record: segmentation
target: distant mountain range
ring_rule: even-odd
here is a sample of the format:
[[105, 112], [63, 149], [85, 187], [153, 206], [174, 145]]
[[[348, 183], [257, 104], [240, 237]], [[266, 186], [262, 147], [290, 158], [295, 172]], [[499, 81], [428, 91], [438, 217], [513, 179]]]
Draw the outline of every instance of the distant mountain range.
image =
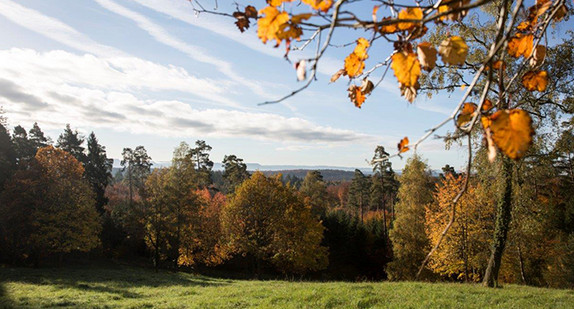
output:
[[[248, 171], [261, 171], [268, 175], [280, 173], [286, 176], [290, 175], [300, 178], [304, 178], [308, 171], [319, 170], [326, 181], [351, 180], [356, 169], [352, 167], [328, 166], [324, 165], [311, 166], [305, 165], [264, 165], [257, 163], [246, 163]], [[153, 168], [169, 167], [172, 163], [169, 161], [153, 161]], [[113, 169], [112, 173], [114, 174], [121, 169], [120, 160], [118, 159], [114, 159]], [[357, 168], [366, 175], [372, 174], [372, 168], [367, 167]], [[222, 163], [214, 163], [213, 171], [223, 171], [223, 167]], [[432, 170], [431, 172], [432, 176], [436, 177], [442, 172], [439, 170]], [[394, 170], [397, 175], [401, 174], [403, 170]]]
[[[257, 163], [246, 163], [248, 171], [279, 171], [302, 170], [308, 171], [311, 170], [329, 170], [346, 171], [353, 172], [356, 168], [352, 167], [329, 166], [321, 165], [316, 166], [298, 165], [264, 165]], [[169, 167], [172, 163], [169, 161], [153, 161], [153, 168], [165, 167]], [[213, 171], [223, 171], [223, 163], [214, 163]], [[360, 170], [365, 174], [368, 175], [372, 173], [372, 168], [367, 167], [358, 168]], [[113, 167], [118, 169], [121, 168], [120, 161], [119, 159], [114, 159]]]

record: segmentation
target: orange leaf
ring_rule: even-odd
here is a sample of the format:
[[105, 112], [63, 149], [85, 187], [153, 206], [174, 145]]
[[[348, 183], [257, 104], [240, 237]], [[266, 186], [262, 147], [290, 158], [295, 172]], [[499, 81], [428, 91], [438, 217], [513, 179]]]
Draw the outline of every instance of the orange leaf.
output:
[[365, 96], [361, 90], [361, 88], [356, 85], [352, 84], [348, 89], [348, 95], [350, 99], [354, 104], [356, 107], [361, 108], [361, 107], [365, 100]]
[[369, 46], [369, 41], [363, 38], [359, 38], [357, 41], [357, 45], [354, 50], [345, 60], [345, 71], [348, 76], [352, 78], [357, 76], [361, 74], [365, 66], [364, 60], [368, 58], [367, 50]]
[[516, 58], [521, 57], [519, 56], [529, 57], [532, 52], [533, 44], [533, 34], [525, 35], [519, 33], [514, 37], [509, 40], [507, 50], [509, 55]]
[[[422, 20], [423, 16], [423, 13], [421, 8], [415, 7], [417, 8], [407, 8], [400, 11], [398, 15], [398, 19], [401, 20], [401, 19], [408, 20]], [[412, 22], [400, 22], [397, 26], [399, 30], [410, 30], [415, 27], [416, 27], [418, 23]]]
[[277, 41], [277, 45], [280, 44], [281, 40], [277, 35], [282, 25], [289, 21], [289, 15], [285, 12], [280, 12], [274, 6], [269, 6], [259, 11], [259, 14], [264, 16], [258, 20], [258, 36], [264, 44], [269, 40], [273, 40], [273, 39]]
[[472, 118], [477, 109], [477, 105], [473, 103], [464, 103], [461, 111], [458, 115], [456, 119], [456, 123], [458, 127], [462, 127], [472, 120]]
[[400, 84], [406, 87], [410, 87], [415, 86], [421, 73], [421, 69], [419, 61], [415, 53], [403, 51], [395, 53], [392, 57], [391, 67]]
[[333, 4], [333, 1], [331, 0], [302, 0], [302, 2], [307, 4], [311, 6], [313, 9], [323, 11], [321, 12], [326, 12], [330, 9]]
[[409, 150], [409, 147], [407, 147], [409, 143], [409, 141], [408, 137], [404, 137], [398, 144], [398, 149], [399, 153], [403, 153]]
[[493, 69], [498, 70], [501, 68], [504, 70], [506, 67], [506, 66], [505, 62], [501, 60], [499, 60], [495, 61], [492, 65]]
[[418, 59], [423, 69], [430, 71], [435, 67], [437, 58], [437, 50], [428, 42], [423, 42], [417, 45], [417, 51]]
[[483, 102], [482, 109], [483, 111], [487, 111], [493, 108], [493, 104], [492, 103], [489, 99], [485, 99], [484, 104]]
[[441, 56], [444, 63], [452, 65], [461, 65], [465, 62], [468, 52], [468, 46], [462, 38], [458, 36], [452, 36], [442, 41], [439, 47], [438, 51]]
[[525, 155], [532, 142], [532, 136], [535, 132], [532, 128], [532, 119], [526, 111], [518, 109], [514, 109], [512, 110], [502, 110], [495, 113], [489, 118], [491, 122], [489, 127], [492, 132], [492, 138], [497, 147], [505, 154], [512, 159], [519, 159]]
[[529, 71], [523, 76], [522, 81], [523, 86], [530, 91], [538, 90], [537, 91], [541, 92], [546, 90], [548, 82], [548, 77], [546, 71]]
[[345, 60], [345, 69], [346, 75], [347, 75], [352, 78], [357, 76], [361, 74], [362, 73], [365, 66], [364, 62], [354, 53], [351, 53]]
[[[379, 28], [380, 33], [385, 34], [391, 34], [400, 31], [398, 27], [397, 23], [392, 23], [394, 24], [382, 25], [380, 29]], [[393, 19], [389, 17], [388, 17], [381, 19], [381, 22], [389, 21]]]
[[528, 21], [523, 21], [517, 26], [517, 30], [522, 31], [528, 31], [532, 29], [532, 23]]

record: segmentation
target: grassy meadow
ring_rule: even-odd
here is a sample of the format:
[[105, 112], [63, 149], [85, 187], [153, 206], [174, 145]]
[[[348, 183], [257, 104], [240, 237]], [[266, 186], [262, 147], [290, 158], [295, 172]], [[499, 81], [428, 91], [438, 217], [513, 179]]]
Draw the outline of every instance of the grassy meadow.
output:
[[362, 283], [340, 282], [308, 282], [241, 280], [221, 279], [179, 272], [155, 271], [149, 269], [124, 266], [107, 265], [103, 266], [35, 269], [23, 268], [0, 268], [0, 308], [72, 307], [87, 308], [293, 308], [471, 308], [574, 308], [574, 290], [559, 290], [510, 285], [500, 289], [488, 289], [478, 285], [466, 284], [395, 282], [372, 282]]

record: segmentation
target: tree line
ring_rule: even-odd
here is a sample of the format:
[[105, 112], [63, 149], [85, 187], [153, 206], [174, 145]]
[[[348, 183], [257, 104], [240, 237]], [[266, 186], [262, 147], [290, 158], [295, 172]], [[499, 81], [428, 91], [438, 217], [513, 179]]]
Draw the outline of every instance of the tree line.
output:
[[[324, 181], [320, 171], [310, 171], [302, 181], [277, 175], [267, 176], [260, 172], [250, 173], [242, 159], [233, 154], [223, 157], [224, 170], [218, 180], [210, 156], [211, 146], [199, 139], [193, 146], [183, 142], [174, 150], [171, 166], [153, 169], [152, 160], [143, 146], [122, 150], [121, 171], [112, 177], [112, 162], [93, 132], [86, 138], [68, 125], [55, 143], [35, 124], [28, 132], [20, 125], [9, 131], [3, 119], [0, 129], [0, 259], [9, 264], [32, 265], [62, 261], [69, 257], [88, 254], [131, 261], [149, 261], [157, 268], [215, 270], [261, 275], [304, 275], [309, 278], [355, 280], [371, 279], [412, 280], [426, 255], [438, 239], [452, 212], [458, 212], [453, 226], [424, 269], [422, 279], [475, 282], [483, 280], [489, 259], [499, 196], [505, 194], [505, 179], [499, 177], [504, 163], [502, 159], [489, 164], [485, 148], [478, 143], [467, 192], [455, 206], [451, 202], [462, 186], [466, 176], [447, 164], [438, 177], [433, 177], [425, 161], [418, 154], [410, 158], [399, 177], [388, 160], [376, 160], [371, 176], [356, 170], [352, 181]], [[572, 130], [565, 130], [553, 145], [552, 156], [543, 155], [543, 140], [527, 159], [512, 164], [512, 223], [500, 273], [501, 281], [536, 285], [565, 287], [574, 285], [574, 147]], [[382, 159], [389, 155], [382, 146], [377, 146], [373, 159]]]

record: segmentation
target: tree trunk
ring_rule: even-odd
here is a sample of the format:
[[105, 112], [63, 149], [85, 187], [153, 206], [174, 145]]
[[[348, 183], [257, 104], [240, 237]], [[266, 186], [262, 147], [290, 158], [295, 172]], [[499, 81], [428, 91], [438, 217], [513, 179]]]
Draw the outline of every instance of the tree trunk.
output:
[[518, 251], [519, 263], [520, 264], [521, 278], [524, 284], [527, 284], [523, 259], [522, 251], [519, 243], [517, 247]]
[[503, 165], [504, 188], [504, 192], [502, 196], [498, 201], [494, 235], [493, 234], [492, 251], [484, 277], [483, 282], [483, 286], [494, 287], [499, 287], [498, 278], [502, 258], [506, 243], [508, 231], [509, 231], [511, 219], [512, 184], [512, 163], [509, 158], [503, 157]]

